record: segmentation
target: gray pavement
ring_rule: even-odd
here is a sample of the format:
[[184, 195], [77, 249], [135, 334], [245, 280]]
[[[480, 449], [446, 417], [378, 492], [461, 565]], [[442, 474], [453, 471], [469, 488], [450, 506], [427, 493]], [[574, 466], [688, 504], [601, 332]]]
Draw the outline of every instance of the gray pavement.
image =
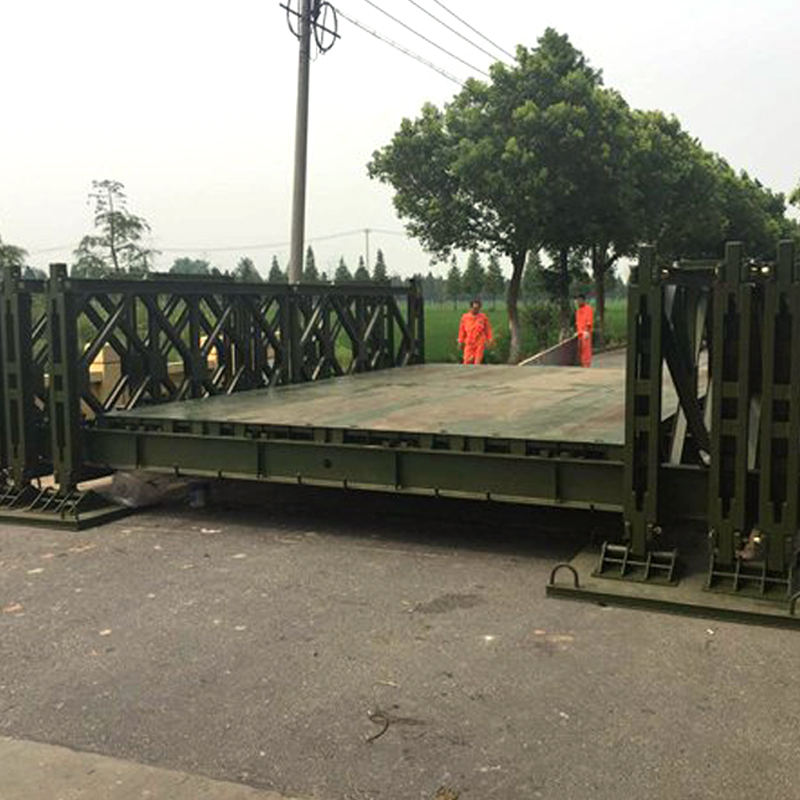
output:
[[0, 797], [4, 800], [123, 800], [291, 800], [273, 792], [261, 791], [242, 785], [139, 764], [93, 753], [79, 752], [59, 746], [0, 737]]
[[[13, 528], [0, 529], [0, 736], [39, 742], [314, 800], [474, 800], [552, 798], [561, 800], [797, 798], [796, 720], [800, 714], [800, 695], [795, 688], [800, 639], [793, 633], [544, 599], [548, 570], [583, 543], [577, 533], [608, 520], [435, 501], [412, 501], [351, 493], [232, 487], [229, 503], [251, 502], [247, 510], [169, 508], [144, 512], [95, 531], [70, 533]], [[0, 799], [16, 800], [7, 770], [0, 771]]]

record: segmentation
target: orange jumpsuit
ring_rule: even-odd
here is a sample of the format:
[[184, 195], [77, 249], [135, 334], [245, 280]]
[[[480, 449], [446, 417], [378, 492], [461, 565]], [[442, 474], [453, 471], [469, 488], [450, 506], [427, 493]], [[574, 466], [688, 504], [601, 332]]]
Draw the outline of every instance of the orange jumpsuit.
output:
[[490, 323], [486, 314], [481, 312], [474, 314], [470, 311], [463, 314], [460, 322], [458, 338], [458, 342], [464, 346], [463, 364], [482, 364], [485, 344], [492, 341], [492, 332]]
[[577, 308], [575, 319], [576, 330], [578, 338], [578, 356], [579, 362], [582, 367], [590, 367], [592, 358], [593, 309], [590, 305], [585, 304]]

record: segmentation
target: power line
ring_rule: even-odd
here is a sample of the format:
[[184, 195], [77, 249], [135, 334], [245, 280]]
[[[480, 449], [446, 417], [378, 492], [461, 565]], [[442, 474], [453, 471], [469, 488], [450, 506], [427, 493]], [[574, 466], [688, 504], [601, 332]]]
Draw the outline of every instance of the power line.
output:
[[515, 56], [494, 42], [481, 32], [475, 28], [438, 0], [433, 0], [436, 4], [448, 13], [466, 27], [505, 55], [514, 60]]
[[347, 15], [339, 9], [338, 13], [341, 17], [375, 38], [433, 70], [449, 80], [463, 87], [463, 82], [442, 68], [385, 36], [355, 19]]
[[29, 255], [36, 255], [49, 253], [54, 252], [62, 251], [73, 247], [75, 243], [71, 242], [66, 244], [57, 246], [53, 246], [44, 248], [40, 248], [33, 250], [29, 251]]
[[[270, 249], [280, 249], [288, 247], [292, 242], [284, 241], [263, 244], [243, 245], [219, 247], [180, 247], [160, 248], [160, 252], [169, 253], [191, 252], [214, 253]], [[364, 228], [356, 229], [307, 238], [308, 243], [332, 240], [350, 236], [363, 234]], [[405, 236], [404, 232], [381, 229], [369, 229], [378, 233]]]
[[429, 17], [466, 42], [481, 52], [496, 61], [496, 55], [487, 50], [479, 44], [470, 39], [428, 10], [415, 0], [407, 0], [413, 5]]
[[[217, 247], [162, 247], [157, 250], [162, 253], [179, 253], [188, 252], [217, 253], [254, 250], [287, 248], [290, 244], [289, 240], [271, 243]], [[308, 239], [308, 243], [325, 241], [363, 234], [365, 229], [360, 228], [313, 237]], [[40, 248], [29, 251], [30, 256], [66, 250], [74, 248], [74, 243], [68, 243], [63, 245]], [[369, 231], [385, 235], [406, 236], [406, 232], [387, 229], [370, 228]]]
[[466, 66], [470, 69], [483, 75], [486, 77], [490, 77], [488, 73], [456, 55], [416, 30], [414, 28], [398, 19], [375, 3], [370, 0], [363, 0], [368, 4], [390, 19], [437, 49]]

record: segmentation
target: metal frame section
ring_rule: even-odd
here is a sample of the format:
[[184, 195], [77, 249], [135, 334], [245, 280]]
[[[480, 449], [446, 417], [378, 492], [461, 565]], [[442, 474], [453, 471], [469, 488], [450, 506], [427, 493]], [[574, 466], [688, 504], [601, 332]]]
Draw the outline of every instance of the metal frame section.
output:
[[[652, 247], [643, 247], [630, 284], [624, 492], [624, 540], [605, 543], [592, 570], [584, 555], [572, 563], [575, 586], [551, 580], [549, 594], [631, 604], [647, 604], [688, 614], [696, 605], [721, 616], [752, 620], [793, 617], [800, 594], [797, 590], [800, 507], [800, 270], [793, 242], [779, 242], [776, 262], [757, 263], [747, 259], [740, 243], [728, 243], [723, 262], [706, 261], [659, 265]], [[679, 547], [664, 548], [664, 540], [676, 546], [681, 530], [670, 530], [668, 515], [681, 519], [688, 495], [664, 484], [668, 475], [680, 465], [702, 481], [708, 493], [700, 516], [706, 524], [683, 537]], [[679, 399], [679, 410], [666, 424], [661, 421], [661, 394], [665, 366]], [[704, 599], [685, 600], [684, 587], [698, 584], [705, 593]], [[626, 582], [662, 584], [638, 591], [622, 586]], [[703, 362], [703, 349], [708, 351], [706, 380]], [[684, 586], [671, 595], [669, 586]]]
[[46, 412], [46, 399], [44, 395], [44, 366], [47, 350], [47, 340], [45, 282], [22, 279], [20, 268], [8, 267], [3, 270], [0, 292], [0, 468], [7, 472], [16, 486], [24, 486], [32, 479], [50, 471], [49, 445], [42, 433], [42, 425]]
[[[388, 284], [292, 285], [150, 274], [146, 280], [118, 279], [89, 280], [69, 278], [66, 266], [55, 264], [47, 281], [23, 281], [19, 268], [4, 269], [0, 291], [0, 467], [3, 477], [0, 506], [16, 517], [22, 507], [33, 514], [31, 480], [53, 471], [58, 500], [43, 503], [49, 513], [58, 507], [57, 517], [77, 517], [71, 510], [96, 504], [94, 500], [75, 501], [78, 483], [96, 474], [84, 457], [85, 430], [113, 410], [321, 379], [332, 376], [420, 363], [424, 360], [424, 305], [417, 281], [399, 287]], [[102, 352], [114, 362], [114, 378], [99, 390], [91, 382], [92, 365]], [[33, 505], [42, 508], [41, 496]]]
[[109, 416], [85, 431], [86, 459], [95, 468], [145, 469], [178, 475], [221, 477], [383, 491], [621, 512], [622, 447], [609, 445], [545, 442], [398, 431], [304, 427], [288, 428], [262, 424], [203, 422], [181, 422], [126, 415], [122, 417]]
[[[626, 370], [626, 391], [624, 505], [626, 546], [629, 550], [625, 563], [633, 566], [646, 558], [661, 530], [658, 521], [661, 431], [662, 375], [661, 331], [663, 308], [663, 296], [653, 247], [641, 248], [638, 265], [629, 282], [628, 343]], [[601, 572], [606, 567], [601, 559]]]

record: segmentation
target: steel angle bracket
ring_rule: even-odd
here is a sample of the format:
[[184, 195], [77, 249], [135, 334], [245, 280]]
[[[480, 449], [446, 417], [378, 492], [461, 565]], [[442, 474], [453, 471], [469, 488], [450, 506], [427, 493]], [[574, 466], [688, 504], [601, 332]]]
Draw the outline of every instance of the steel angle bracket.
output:
[[617, 577], [606, 577], [597, 575], [598, 553], [596, 548], [588, 547], [581, 551], [569, 562], [556, 565], [552, 571], [545, 591], [548, 597], [589, 602], [604, 606], [619, 606], [679, 615], [774, 627], [800, 629], [800, 611], [797, 607], [800, 593], [788, 600], [778, 601], [740, 594], [729, 594], [707, 589], [708, 564], [706, 555], [699, 549], [694, 552], [681, 551], [681, 566], [680, 579], [673, 584], [622, 580]]

